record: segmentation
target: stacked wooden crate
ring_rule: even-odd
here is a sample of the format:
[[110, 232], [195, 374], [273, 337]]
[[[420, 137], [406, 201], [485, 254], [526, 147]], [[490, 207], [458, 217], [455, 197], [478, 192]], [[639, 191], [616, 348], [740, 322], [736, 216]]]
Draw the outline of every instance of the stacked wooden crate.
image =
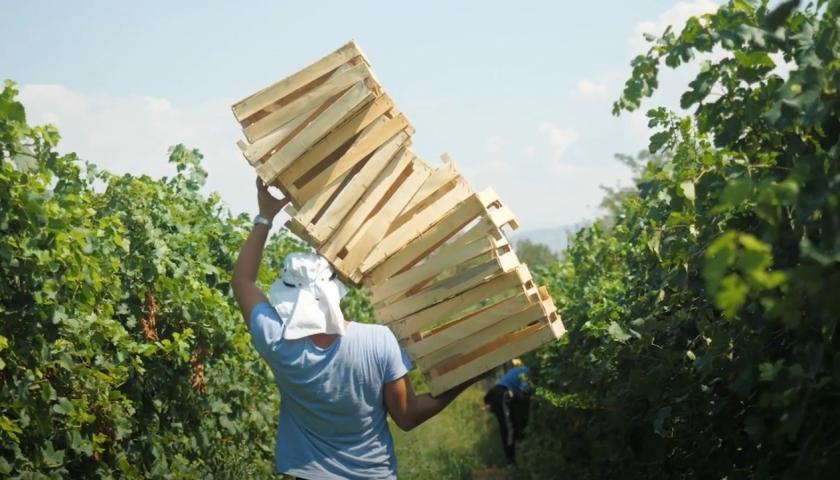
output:
[[378, 321], [390, 327], [425, 376], [434, 395], [560, 337], [565, 330], [545, 289], [535, 287], [526, 265], [519, 262], [501, 227], [518, 227], [513, 216], [490, 188], [476, 193], [445, 154], [439, 167], [433, 169], [410, 150], [413, 128], [382, 89], [361, 50], [351, 42], [304, 69], [234, 104], [233, 111], [247, 139], [237, 144], [264, 183], [276, 186], [291, 200], [287, 227], [325, 257], [345, 281], [368, 287]]

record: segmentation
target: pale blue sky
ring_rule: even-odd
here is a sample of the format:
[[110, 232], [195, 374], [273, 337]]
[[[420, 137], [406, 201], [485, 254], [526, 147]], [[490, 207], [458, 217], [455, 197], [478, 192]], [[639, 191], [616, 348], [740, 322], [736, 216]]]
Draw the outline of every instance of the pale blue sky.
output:
[[602, 2], [428, 2], [399, 5], [395, 2], [224, 2], [0, 1], [0, 78], [12, 78], [20, 85], [32, 121], [57, 123], [68, 148], [110, 170], [166, 174], [165, 146], [180, 140], [205, 152], [212, 190], [219, 190], [234, 211], [253, 211], [252, 171], [232, 146], [239, 137], [229, 104], [298, 69], [354, 38], [364, 49], [381, 83], [415, 127], [414, 149], [431, 164], [446, 150], [477, 190], [492, 185], [517, 214], [524, 229], [562, 225], [593, 217], [601, 194], [597, 184], [627, 183], [628, 173], [612, 159], [613, 153], [634, 153], [645, 146], [645, 132], [639, 117], [612, 118], [609, 109], [629, 71], [629, 59], [642, 45], [640, 34], [713, 7], [711, 0], [645, 0]]

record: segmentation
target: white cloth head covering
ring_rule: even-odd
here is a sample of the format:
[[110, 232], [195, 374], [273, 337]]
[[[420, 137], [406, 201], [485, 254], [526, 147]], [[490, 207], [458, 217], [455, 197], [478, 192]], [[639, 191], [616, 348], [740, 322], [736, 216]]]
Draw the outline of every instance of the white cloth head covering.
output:
[[269, 299], [284, 323], [283, 339], [296, 339], [320, 333], [344, 335], [344, 317], [340, 308], [340, 300], [347, 292], [345, 286], [336, 278], [333, 269], [324, 258], [317, 254], [296, 252], [285, 257], [282, 276], [271, 285], [269, 292]]

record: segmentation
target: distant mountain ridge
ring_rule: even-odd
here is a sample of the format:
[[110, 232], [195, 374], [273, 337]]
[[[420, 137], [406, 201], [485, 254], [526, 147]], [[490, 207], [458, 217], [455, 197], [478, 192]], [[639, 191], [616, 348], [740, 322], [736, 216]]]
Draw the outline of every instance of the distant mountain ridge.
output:
[[533, 229], [521, 229], [513, 232], [508, 236], [514, 245], [518, 242], [525, 239], [530, 240], [531, 242], [543, 244], [550, 248], [556, 255], [564, 250], [568, 243], [568, 237], [574, 235], [578, 230], [590, 224], [587, 222], [580, 222], [578, 223], [549, 228]]

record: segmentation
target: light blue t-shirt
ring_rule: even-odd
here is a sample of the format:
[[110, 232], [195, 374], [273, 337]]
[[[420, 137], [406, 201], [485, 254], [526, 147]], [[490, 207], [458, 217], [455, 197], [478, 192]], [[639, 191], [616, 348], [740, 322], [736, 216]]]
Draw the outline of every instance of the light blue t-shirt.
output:
[[512, 392], [523, 392], [527, 393], [529, 390], [529, 385], [527, 379], [529, 371], [528, 366], [519, 366], [511, 369], [502, 376], [497, 383], [497, 384], [505, 387]]
[[287, 340], [282, 338], [283, 323], [276, 310], [266, 303], [260, 303], [252, 310], [249, 324], [252, 343], [271, 368], [281, 396], [280, 414], [275, 447], [275, 471], [312, 480], [331, 479], [396, 479], [396, 462], [392, 438], [388, 429], [383, 395], [385, 383], [400, 379], [411, 367], [410, 362], [402, 352], [394, 335], [386, 326], [354, 323], [348, 323], [345, 333], [323, 350], [307, 339]]

